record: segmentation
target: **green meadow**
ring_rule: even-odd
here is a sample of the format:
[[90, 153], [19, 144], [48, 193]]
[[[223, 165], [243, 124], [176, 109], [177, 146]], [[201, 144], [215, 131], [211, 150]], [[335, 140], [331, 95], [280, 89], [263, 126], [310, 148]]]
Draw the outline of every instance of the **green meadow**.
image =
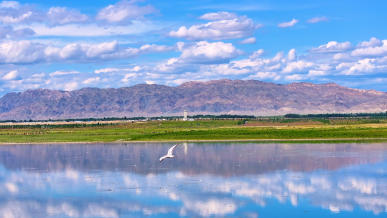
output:
[[228, 140], [287, 141], [317, 141], [321, 140], [326, 141], [361, 141], [365, 140], [378, 141], [387, 141], [387, 122], [384, 120], [379, 121], [371, 120], [366, 121], [362, 120], [347, 120], [343, 121], [335, 120], [334, 121], [289, 119], [289, 120], [209, 120], [183, 121], [156, 121], [138, 122], [98, 123], [88, 124], [87, 122], [83, 123], [55, 124], [0, 125], [0, 143], [39, 143], [62, 142], [119, 142], [142, 141], [198, 141], [213, 140], [217, 141]]

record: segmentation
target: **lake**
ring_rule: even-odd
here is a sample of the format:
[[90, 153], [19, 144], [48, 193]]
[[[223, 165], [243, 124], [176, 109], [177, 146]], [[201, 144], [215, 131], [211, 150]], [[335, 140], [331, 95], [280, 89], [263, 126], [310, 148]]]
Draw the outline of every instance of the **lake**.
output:
[[183, 143], [178, 145], [175, 150], [176, 157], [159, 163], [159, 157], [167, 153], [171, 143], [141, 143], [137, 144], [60, 144], [38, 145], [0, 145], [0, 217], [139, 217], [143, 216], [160, 217], [177, 217], [181, 216], [194, 217], [207, 216], [220, 217], [387, 217], [387, 143], [358, 144], [354, 143], [342, 144], [211, 143]]

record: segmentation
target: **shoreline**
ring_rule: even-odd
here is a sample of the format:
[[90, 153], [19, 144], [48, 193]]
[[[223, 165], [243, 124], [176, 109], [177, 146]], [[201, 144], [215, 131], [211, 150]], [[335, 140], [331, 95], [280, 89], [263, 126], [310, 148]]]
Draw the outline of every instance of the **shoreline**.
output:
[[311, 143], [322, 143], [326, 142], [331, 143], [342, 143], [351, 142], [366, 143], [372, 141], [378, 141], [370, 143], [380, 143], [387, 142], [387, 138], [312, 138], [310, 139], [225, 139], [221, 140], [217, 139], [213, 140], [147, 140], [125, 141], [114, 141], [106, 142], [102, 141], [88, 142], [84, 142], [80, 141], [76, 142], [23, 142], [19, 143], [15, 142], [0, 142], [0, 146], [5, 145], [37, 145], [62, 144], [66, 145], [67, 144], [130, 144], [151, 143], [204, 143], [227, 142], [241, 142], [274, 143], [276, 142], [281, 143], [293, 142], [306, 143], [310, 142]]

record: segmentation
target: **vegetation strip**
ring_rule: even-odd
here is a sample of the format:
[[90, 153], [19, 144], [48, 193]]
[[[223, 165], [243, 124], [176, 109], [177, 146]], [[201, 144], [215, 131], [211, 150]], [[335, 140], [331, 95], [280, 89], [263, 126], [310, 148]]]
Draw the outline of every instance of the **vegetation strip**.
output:
[[[386, 120], [366, 122], [366, 120], [357, 121], [350, 124], [342, 124], [342, 122], [335, 122], [338, 124], [328, 124], [323, 122], [311, 121], [293, 121], [289, 122], [285, 125], [280, 121], [274, 121], [266, 122], [264, 126], [251, 125], [258, 121], [250, 120], [240, 121], [242, 120], [197, 120], [195, 121], [159, 121], [137, 122], [131, 123], [125, 122], [112, 125], [98, 125], [72, 126], [52, 125], [48, 127], [43, 125], [35, 126], [28, 126], [24, 125], [20, 127], [14, 126], [0, 129], [0, 143], [45, 143], [66, 142], [70, 143], [77, 142], [127, 142], [150, 141], [220, 141], [257, 140], [261, 141], [265, 140], [270, 141], [290, 141], [345, 140], [372, 140], [387, 141], [387, 124]], [[261, 125], [262, 121], [257, 122]]]

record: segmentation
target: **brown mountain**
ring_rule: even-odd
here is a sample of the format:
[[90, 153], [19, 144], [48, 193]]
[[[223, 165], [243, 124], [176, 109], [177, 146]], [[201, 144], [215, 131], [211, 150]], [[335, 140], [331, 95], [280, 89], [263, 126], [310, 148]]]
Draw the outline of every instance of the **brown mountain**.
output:
[[375, 112], [386, 111], [387, 105], [387, 93], [371, 90], [362, 90], [343, 87], [333, 83], [322, 84], [302, 83], [295, 83], [284, 85], [251, 80], [217, 80], [206, 82], [188, 82], [176, 87], [172, 87], [161, 85], [148, 85], [142, 84], [128, 87], [113, 89], [85, 88], [73, 91], [63, 91], [42, 89], [28, 90], [24, 92], [7, 94], [0, 99], [0, 119], [11, 119], [15, 120], [40, 119], [103, 117], [119, 117], [173, 115], [181, 114], [183, 110], [187, 110], [192, 114], [206, 113], [217, 114], [241, 114], [268, 115], [292, 113], [333, 113], [356, 112]]

